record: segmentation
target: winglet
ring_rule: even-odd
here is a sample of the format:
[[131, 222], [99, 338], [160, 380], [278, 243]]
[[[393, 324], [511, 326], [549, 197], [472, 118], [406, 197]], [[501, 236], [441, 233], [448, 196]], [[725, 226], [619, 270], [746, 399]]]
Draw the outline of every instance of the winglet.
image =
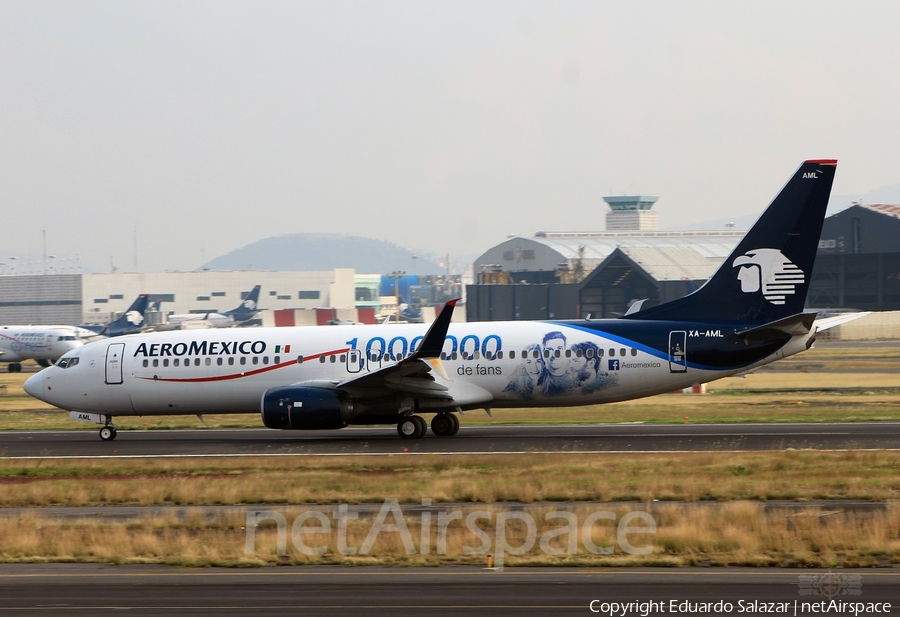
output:
[[411, 355], [409, 359], [436, 358], [440, 357], [455, 305], [459, 300], [459, 298], [446, 302], [440, 313], [428, 330], [417, 350]]

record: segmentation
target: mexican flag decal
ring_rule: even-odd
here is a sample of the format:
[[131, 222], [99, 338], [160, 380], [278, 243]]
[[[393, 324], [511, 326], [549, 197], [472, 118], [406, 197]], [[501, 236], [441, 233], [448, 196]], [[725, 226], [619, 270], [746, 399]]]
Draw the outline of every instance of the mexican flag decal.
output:
[[277, 345], [276, 344], [274, 353], [290, 353], [290, 350], [291, 346], [289, 345]]

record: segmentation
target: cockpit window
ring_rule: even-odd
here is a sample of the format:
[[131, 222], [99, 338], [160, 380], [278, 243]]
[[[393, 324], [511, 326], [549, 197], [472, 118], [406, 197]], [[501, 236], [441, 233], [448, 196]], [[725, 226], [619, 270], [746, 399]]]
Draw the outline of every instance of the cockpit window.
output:
[[55, 365], [63, 369], [69, 368], [75, 366], [79, 363], [79, 357], [63, 357], [58, 360]]

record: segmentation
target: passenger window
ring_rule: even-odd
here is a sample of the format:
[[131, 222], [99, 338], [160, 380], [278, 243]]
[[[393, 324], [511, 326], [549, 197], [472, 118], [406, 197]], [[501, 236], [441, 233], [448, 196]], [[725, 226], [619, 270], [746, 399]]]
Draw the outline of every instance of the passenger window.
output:
[[158, 367], [159, 365], [159, 361], [158, 359], [154, 359], [153, 361], [153, 365], [154, 367]]
[[180, 360], [177, 358], [173, 360], [173, 366], [177, 367], [178, 365], [179, 367]]
[[222, 366], [223, 364], [223, 358], [219, 357], [217, 359], [217, 364], [218, 366]]
[[347, 355], [343, 354], [340, 357], [340, 362], [342, 363], [346, 362], [346, 356]]
[[168, 359], [164, 359], [163, 362], [163, 367], [168, 367], [169, 365], [169, 361]]
[[332, 355], [328, 357], [330, 357], [330, 361], [331, 363], [335, 363], [336, 361], [336, 356]]
[[620, 348], [620, 356], [624, 357], [626, 354], [627, 353], [625, 348]]
[[571, 350], [567, 349], [565, 352], [566, 359], [567, 358], [571, 358]]
[[194, 363], [195, 366], [199, 366], [200, 364], [200, 358], [195, 358]]
[[298, 364], [302, 364], [304, 361], [304, 356], [301, 355], [297, 357], [297, 362]]
[[268, 356], [264, 356], [263, 359], [263, 363], [264, 365], [268, 365], [269, 364], [269, 360]]
[[611, 348], [609, 350], [609, 355], [610, 357], [614, 357], [615, 355], [615, 349]]
[[234, 357], [229, 357], [228, 360], [228, 365], [234, 365]]
[[211, 358], [207, 358], [209, 357], [205, 358], [205, 364], [206, 366], [210, 366], [211, 364]]
[[632, 356], [636, 356], [637, 354], [637, 350], [636, 348], [632, 348], [631, 350], [631, 354]]
[[259, 358], [255, 356], [252, 359], [252, 363], [253, 365], [257, 365], [259, 362]]
[[509, 353], [509, 358], [511, 359], [515, 359], [516, 353], [513, 349]]
[[240, 360], [240, 364], [242, 365], [246, 365], [246, 357], [241, 357]]
[[146, 359], [144, 359], [142, 365], [143, 363], [143, 367], [146, 368], [149, 366], [149, 361]]
[[320, 364], [321, 363], [325, 363], [326, 361], [326, 356], [323, 355], [319, 357]]

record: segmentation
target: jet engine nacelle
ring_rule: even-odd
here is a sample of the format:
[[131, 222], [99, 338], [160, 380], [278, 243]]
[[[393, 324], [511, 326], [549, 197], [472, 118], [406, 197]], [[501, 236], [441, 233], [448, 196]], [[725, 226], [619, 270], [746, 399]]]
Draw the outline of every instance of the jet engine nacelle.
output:
[[262, 397], [261, 408], [262, 421], [266, 427], [276, 429], [301, 429], [305, 430], [336, 429], [346, 427], [352, 414], [352, 403], [333, 390], [313, 387], [283, 386], [267, 390]]

